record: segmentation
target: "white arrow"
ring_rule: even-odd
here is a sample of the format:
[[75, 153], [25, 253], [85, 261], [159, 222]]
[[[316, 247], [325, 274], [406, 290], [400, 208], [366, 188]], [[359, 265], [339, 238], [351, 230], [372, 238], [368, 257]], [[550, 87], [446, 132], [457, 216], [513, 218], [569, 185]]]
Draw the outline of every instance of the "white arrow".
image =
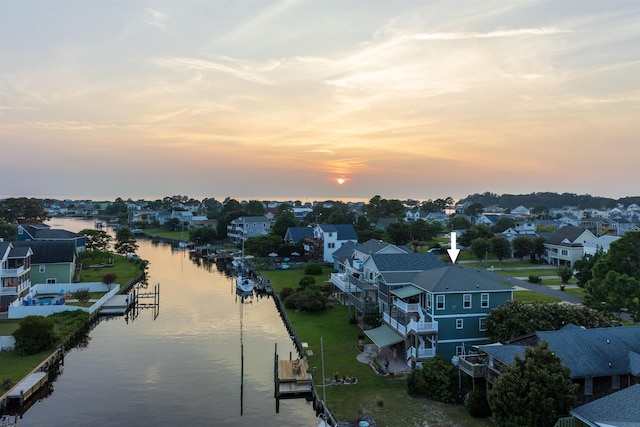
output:
[[456, 232], [451, 232], [451, 249], [448, 249], [447, 251], [452, 261], [452, 263], [455, 263], [460, 251], [456, 246]]

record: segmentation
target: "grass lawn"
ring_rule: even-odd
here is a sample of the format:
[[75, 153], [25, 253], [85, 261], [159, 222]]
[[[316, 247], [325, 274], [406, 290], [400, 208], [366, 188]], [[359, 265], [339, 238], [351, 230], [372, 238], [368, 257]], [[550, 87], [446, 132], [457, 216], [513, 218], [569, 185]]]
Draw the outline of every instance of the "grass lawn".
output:
[[[500, 274], [511, 277], [527, 277], [532, 275], [535, 276], [557, 276], [557, 269], [553, 268], [528, 268], [530, 269], [512, 270], [496, 270], [495, 273]], [[508, 266], [504, 268], [509, 268]]]
[[19, 321], [22, 319], [3, 319], [1, 320], [0, 321], [0, 336], [7, 336], [12, 335], [12, 334], [19, 326]]
[[[288, 311], [288, 315], [301, 341], [308, 343], [313, 355], [308, 358], [310, 370], [316, 369], [314, 376], [316, 384], [322, 384], [320, 337], [323, 339], [325, 370], [325, 378], [330, 378], [335, 375], [354, 377], [358, 379], [358, 384], [326, 386], [326, 391], [328, 406], [334, 415], [340, 420], [352, 420], [361, 415], [372, 416], [380, 426], [411, 425], [430, 425], [491, 426], [490, 421], [473, 419], [468, 415], [463, 405], [445, 404], [424, 399], [409, 397], [406, 391], [406, 380], [398, 377], [382, 377], [377, 375], [369, 365], [359, 362], [356, 357], [359, 353], [357, 346], [360, 329], [357, 325], [349, 323], [349, 309], [333, 301], [332, 306], [326, 313], [316, 314], [302, 312]], [[271, 280], [273, 288], [278, 291], [285, 287], [296, 288], [300, 279], [304, 274], [304, 270], [287, 270], [285, 271], [260, 271], [263, 275]], [[324, 269], [322, 276], [316, 276], [317, 283], [328, 279], [331, 269]]]
[[185, 230], [185, 231], [180, 230], [176, 231], [171, 231], [161, 228], [148, 228], [141, 230], [146, 234], [152, 236], [156, 236], [161, 238], [165, 238], [178, 240], [189, 241], [189, 232]]
[[102, 282], [102, 278], [107, 274], [112, 273], [116, 274], [116, 279], [114, 283], [120, 284], [121, 288], [140, 273], [140, 261], [136, 259], [128, 259], [120, 255], [112, 255], [114, 262], [113, 266], [98, 268], [85, 268], [82, 272], [82, 282]]
[[[4, 379], [9, 379], [13, 385], [17, 384], [21, 380], [37, 366], [51, 354], [54, 350], [52, 349], [28, 356], [18, 356], [14, 351], [0, 352], [0, 384], [6, 380]], [[2, 391], [0, 388], [0, 394], [3, 394]]]
[[522, 291], [513, 291], [513, 299], [520, 302], [525, 303], [543, 302], [544, 303], [553, 302], [557, 302], [562, 301], [559, 299], [531, 291], [526, 290]]

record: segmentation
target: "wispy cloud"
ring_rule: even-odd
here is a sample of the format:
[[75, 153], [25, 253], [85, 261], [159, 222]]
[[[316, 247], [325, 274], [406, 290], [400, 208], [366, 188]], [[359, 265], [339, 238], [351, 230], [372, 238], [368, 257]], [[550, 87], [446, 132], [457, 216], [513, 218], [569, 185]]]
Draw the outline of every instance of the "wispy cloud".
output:
[[168, 17], [163, 13], [155, 9], [150, 8], [146, 8], [147, 15], [145, 18], [144, 22], [149, 25], [159, 28], [166, 32], [166, 24]]

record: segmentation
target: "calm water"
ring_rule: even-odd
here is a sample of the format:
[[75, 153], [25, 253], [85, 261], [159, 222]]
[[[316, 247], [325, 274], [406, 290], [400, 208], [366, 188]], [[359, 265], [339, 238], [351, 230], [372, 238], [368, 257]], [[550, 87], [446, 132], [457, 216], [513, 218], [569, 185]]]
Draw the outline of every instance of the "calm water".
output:
[[[310, 403], [302, 399], [281, 401], [279, 414], [275, 413], [273, 370], [275, 343], [281, 357], [288, 357], [294, 348], [272, 300], [253, 298], [251, 303], [242, 304], [236, 296], [233, 280], [218, 272], [215, 266], [209, 270], [194, 263], [185, 252], [173, 251], [166, 245], [155, 245], [146, 240], [139, 240], [139, 256], [150, 261], [149, 290], [159, 281], [161, 300], [159, 314], [154, 321], [152, 309], [140, 310], [139, 316], [133, 320], [120, 317], [102, 321], [91, 331], [88, 346], [71, 350], [65, 358], [64, 371], [53, 384], [53, 393], [32, 406], [18, 422], [19, 426], [263, 426], [317, 426], [318, 422]], [[69, 219], [53, 219], [50, 225], [76, 232], [84, 228], [93, 228], [93, 222]], [[244, 346], [244, 387], [241, 401], [241, 333]]]

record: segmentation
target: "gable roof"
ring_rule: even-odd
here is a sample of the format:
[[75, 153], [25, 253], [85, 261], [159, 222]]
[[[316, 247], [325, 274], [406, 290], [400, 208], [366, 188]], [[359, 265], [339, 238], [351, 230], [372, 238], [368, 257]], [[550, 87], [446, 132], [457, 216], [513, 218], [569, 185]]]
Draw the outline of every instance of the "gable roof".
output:
[[31, 263], [34, 264], [57, 263], [64, 263], [73, 262], [76, 252], [76, 245], [71, 241], [68, 240], [64, 241], [29, 241], [11, 242], [15, 247], [25, 249], [31, 248], [33, 254], [31, 258]]
[[494, 291], [511, 291], [511, 287], [502, 283], [500, 277], [485, 270], [475, 269], [456, 264], [430, 270], [423, 271], [419, 273], [413, 278], [412, 283], [430, 292], [447, 293], [457, 293], [469, 291], [479, 292]]
[[364, 254], [377, 254], [388, 249], [396, 248], [398, 253], [402, 252], [406, 253], [409, 252], [390, 243], [375, 239], [371, 239], [356, 246], [354, 250]]
[[614, 427], [636, 427], [640, 426], [640, 392], [640, 384], [636, 384], [571, 410], [570, 413], [576, 418], [590, 426], [597, 427], [607, 426]]
[[351, 241], [346, 242], [339, 248], [333, 252], [332, 257], [342, 262], [351, 256], [358, 243]]
[[11, 245], [7, 242], [1, 242], [0, 240], [0, 261], [4, 259], [8, 255], [11, 248]]
[[555, 233], [548, 238], [546, 243], [554, 245], [571, 245], [586, 231], [586, 229], [573, 226], [569, 225], [561, 228]]
[[307, 236], [313, 236], [313, 229], [310, 227], [289, 227], [285, 235], [285, 240], [293, 242], [298, 243], [303, 240]]
[[65, 240], [82, 238], [86, 237], [84, 235], [60, 229], [53, 229], [49, 226], [45, 224], [20, 224], [20, 225], [26, 233], [34, 239], [45, 240], [59, 240], [57, 239]]
[[409, 252], [411, 253], [387, 254], [373, 254], [369, 257], [379, 272], [420, 272], [425, 270], [443, 267], [445, 263], [433, 254], [425, 252], [421, 253]]
[[357, 241], [358, 237], [352, 224], [321, 224], [317, 226], [320, 227], [323, 232], [337, 232], [337, 240], [345, 241], [350, 240]]

